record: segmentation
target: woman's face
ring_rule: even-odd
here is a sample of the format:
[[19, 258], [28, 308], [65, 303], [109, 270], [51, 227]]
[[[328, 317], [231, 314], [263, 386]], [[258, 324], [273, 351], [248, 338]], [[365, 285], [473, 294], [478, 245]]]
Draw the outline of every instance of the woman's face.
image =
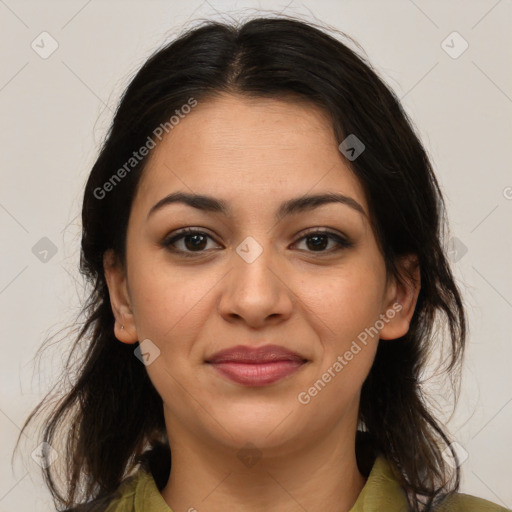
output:
[[[126, 268], [111, 266], [106, 258], [106, 271], [116, 320], [115, 335], [125, 343], [143, 342], [148, 374], [162, 398], [172, 447], [174, 431], [196, 436], [204, 442], [241, 448], [249, 441], [260, 448], [272, 447], [276, 452], [317, 442], [320, 436], [337, 431], [352, 432], [356, 429], [360, 389], [370, 369], [379, 338], [393, 339], [406, 333], [416, 298], [386, 277], [385, 265], [369, 222], [369, 210], [362, 187], [341, 154], [328, 117], [318, 107], [275, 99], [252, 99], [229, 95], [200, 103], [153, 149], [134, 200], [127, 230]], [[239, 381], [227, 377], [217, 366], [208, 362], [216, 352], [238, 346], [259, 347], [271, 344], [290, 350], [307, 362], [266, 365], [267, 372], [292, 371], [282, 378]], [[207, 196], [212, 200], [191, 206], [179, 201], [161, 201], [168, 196], [177, 193]], [[338, 194], [341, 201], [305, 201], [309, 196]], [[184, 227], [201, 233], [172, 240]], [[221, 201], [226, 210], [205, 208]], [[242, 367], [231, 364], [235, 374]], [[297, 201], [296, 208], [283, 207]]]

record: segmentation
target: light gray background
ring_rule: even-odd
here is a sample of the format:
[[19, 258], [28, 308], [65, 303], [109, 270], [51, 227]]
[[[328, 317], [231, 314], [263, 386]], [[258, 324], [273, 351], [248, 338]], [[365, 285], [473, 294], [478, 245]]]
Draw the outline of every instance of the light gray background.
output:
[[[0, 0], [1, 66], [0, 70], [1, 170], [0, 207], [1, 241], [0, 295], [2, 354], [0, 361], [0, 511], [40, 511], [52, 509], [37, 466], [29, 454], [39, 443], [30, 435], [22, 439], [26, 457], [11, 464], [11, 453], [22, 422], [44, 392], [50, 389], [66, 355], [68, 340], [49, 348], [40, 366], [35, 366], [34, 354], [45, 338], [72, 323], [84, 291], [77, 271], [80, 228], [79, 210], [83, 186], [123, 87], [149, 54], [180, 31], [186, 20], [248, 16], [260, 9], [286, 12], [329, 23], [358, 40], [383, 78], [397, 91], [427, 146], [445, 194], [455, 244], [454, 271], [465, 297], [471, 330], [461, 396], [457, 411], [448, 426], [468, 457], [463, 464], [462, 490], [512, 508], [510, 463], [512, 452], [511, 318], [512, 314], [511, 241], [512, 180], [511, 169], [512, 55], [511, 2], [506, 0], [438, 1], [431, 0], [359, 1], [175, 1], [42, 1]], [[49, 237], [58, 251], [44, 263], [31, 250], [42, 237]], [[50, 39], [40, 40], [45, 30], [58, 42], [58, 49], [45, 60], [31, 48], [32, 42], [49, 49]], [[451, 33], [456, 30], [470, 46], [456, 58], [465, 43]], [[445, 391], [437, 389], [441, 403]]]

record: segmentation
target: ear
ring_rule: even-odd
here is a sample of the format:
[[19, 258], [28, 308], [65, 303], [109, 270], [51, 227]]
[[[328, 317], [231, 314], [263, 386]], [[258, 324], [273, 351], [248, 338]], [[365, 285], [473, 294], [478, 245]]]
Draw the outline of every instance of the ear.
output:
[[103, 261], [104, 273], [108, 288], [112, 310], [115, 318], [114, 333], [117, 339], [124, 343], [131, 344], [137, 342], [138, 338], [133, 315], [129, 296], [125, 271], [113, 250], [110, 249], [104, 253]]
[[386, 291], [384, 304], [385, 308], [381, 317], [384, 321], [384, 327], [381, 329], [379, 337], [384, 340], [391, 340], [399, 338], [403, 336], [408, 332], [410, 323], [413, 315], [420, 290], [420, 270], [418, 260], [416, 254], [410, 254], [399, 258], [397, 264], [398, 270], [403, 279], [403, 284], [394, 276], [389, 278]]

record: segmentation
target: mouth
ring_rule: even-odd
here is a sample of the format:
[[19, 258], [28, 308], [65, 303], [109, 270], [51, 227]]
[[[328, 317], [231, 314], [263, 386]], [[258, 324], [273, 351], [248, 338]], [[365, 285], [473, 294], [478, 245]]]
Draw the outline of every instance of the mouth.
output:
[[278, 381], [297, 372], [308, 360], [290, 350], [274, 345], [269, 345], [256, 348], [244, 346], [239, 346], [219, 352], [205, 361], [210, 365], [223, 377], [242, 385], [249, 386], [264, 386]]

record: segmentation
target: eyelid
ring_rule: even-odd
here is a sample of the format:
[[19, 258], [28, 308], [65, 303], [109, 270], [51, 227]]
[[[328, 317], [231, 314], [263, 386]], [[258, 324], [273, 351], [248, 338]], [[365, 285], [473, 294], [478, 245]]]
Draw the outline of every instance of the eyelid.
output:
[[302, 231], [297, 235], [297, 241], [300, 240], [306, 236], [313, 234], [319, 233], [329, 235], [334, 235], [346, 241], [350, 241], [350, 237], [342, 232], [341, 231], [322, 226], [315, 226]]
[[[296, 240], [293, 244], [294, 245], [308, 237], [316, 234], [320, 234], [328, 236], [332, 240], [333, 240], [338, 244], [336, 248], [326, 251], [319, 251], [318, 254], [320, 255], [325, 254], [325, 255], [334, 253], [339, 251], [338, 250], [351, 248], [355, 245], [350, 238], [346, 235], [340, 232], [334, 231], [329, 228], [319, 227], [312, 227], [314, 228], [309, 228], [305, 231], [301, 232]], [[306, 251], [306, 252], [314, 254], [316, 251]]]
[[[325, 235], [331, 240], [336, 241], [337, 247], [326, 251], [300, 251], [308, 253], [321, 255], [329, 255], [335, 252], [353, 247], [354, 244], [349, 237], [342, 233], [337, 232], [324, 227], [312, 227], [300, 233], [292, 245], [295, 245], [309, 236], [317, 234]], [[165, 237], [161, 243], [162, 246], [174, 253], [182, 255], [186, 257], [192, 257], [208, 253], [209, 251], [205, 250], [199, 251], [185, 251], [178, 249], [172, 248], [172, 244], [188, 236], [197, 234], [206, 236], [218, 244], [214, 237], [204, 228], [194, 227], [195, 228], [188, 227], [179, 230]]]
[[[166, 235], [160, 244], [165, 247], [169, 247], [173, 243], [186, 237], [186, 236], [197, 235], [205, 235], [211, 239], [218, 243], [212, 235], [204, 228], [194, 227], [196, 228], [187, 227], [177, 230], [178, 231], [173, 231], [171, 235]], [[201, 252], [206, 252], [204, 251], [198, 251], [198, 255]], [[176, 250], [176, 252], [182, 252], [184, 251]]]

